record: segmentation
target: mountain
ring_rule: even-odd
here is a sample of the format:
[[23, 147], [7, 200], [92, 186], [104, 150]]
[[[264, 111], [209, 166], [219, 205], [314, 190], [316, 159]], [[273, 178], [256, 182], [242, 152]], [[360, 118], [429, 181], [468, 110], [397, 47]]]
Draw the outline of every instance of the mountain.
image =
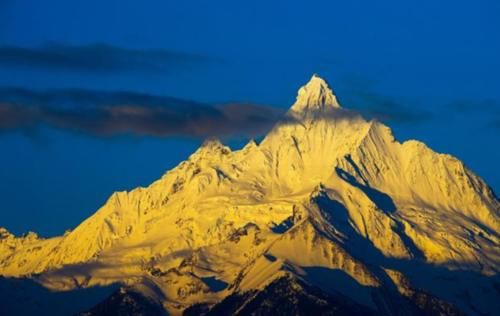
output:
[[500, 309], [500, 203], [486, 183], [452, 156], [435, 152], [422, 143], [414, 140], [398, 143], [388, 127], [374, 120], [368, 121], [356, 113], [341, 107], [326, 81], [315, 75], [299, 90], [296, 102], [259, 144], [251, 140], [242, 150], [233, 151], [216, 140], [208, 140], [191, 156], [146, 188], [114, 193], [98, 211], [74, 229], [59, 237], [44, 239], [31, 232], [20, 238], [0, 229], [0, 274], [9, 280], [13, 278], [29, 279], [52, 291], [66, 291], [119, 284], [122, 288], [94, 307], [73, 311], [84, 315], [129, 314], [244, 315], [248, 314], [423, 315], [495, 315]]

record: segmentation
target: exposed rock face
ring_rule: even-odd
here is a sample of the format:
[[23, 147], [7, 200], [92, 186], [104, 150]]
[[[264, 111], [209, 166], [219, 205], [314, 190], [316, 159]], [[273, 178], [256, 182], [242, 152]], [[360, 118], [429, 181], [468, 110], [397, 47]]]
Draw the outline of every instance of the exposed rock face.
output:
[[[283, 120], [275, 126], [259, 144], [252, 141], [241, 150], [234, 151], [217, 141], [208, 141], [190, 157], [148, 187], [113, 194], [97, 212], [72, 231], [60, 237], [41, 239], [34, 235], [18, 238], [0, 229], [0, 274], [7, 276], [35, 276], [37, 281], [55, 291], [119, 282], [173, 314], [179, 314], [186, 310], [209, 314], [220, 309], [237, 314], [266, 313], [304, 313], [304, 305], [321, 313], [349, 314], [354, 311], [378, 314], [401, 314], [400, 308], [408, 314], [491, 314], [500, 309], [498, 298], [498, 273], [500, 261], [500, 203], [486, 183], [453, 157], [435, 152], [418, 141], [396, 142], [389, 127], [375, 121], [367, 121], [357, 114], [340, 107], [335, 96], [324, 80], [315, 75], [299, 92], [297, 100]], [[283, 305], [275, 306], [270, 302], [275, 295]]]
[[164, 316], [168, 315], [161, 305], [148, 299], [139, 293], [131, 291], [127, 291], [124, 289], [120, 289], [108, 298], [91, 309], [78, 315], [81, 316], [106, 316], [110, 315], [123, 316], [127, 316], [131, 315], [138, 316]]

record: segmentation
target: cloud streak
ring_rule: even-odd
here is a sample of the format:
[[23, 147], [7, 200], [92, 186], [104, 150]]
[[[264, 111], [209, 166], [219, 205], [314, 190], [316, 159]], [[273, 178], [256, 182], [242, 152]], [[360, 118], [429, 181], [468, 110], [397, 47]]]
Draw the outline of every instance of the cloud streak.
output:
[[109, 137], [119, 135], [130, 135], [163, 137], [174, 136], [185, 136], [199, 138], [241, 136], [257, 136], [267, 131], [282, 117], [283, 111], [272, 107], [249, 104], [233, 103], [221, 105], [209, 105], [181, 99], [126, 92], [110, 92], [79, 90], [54, 90], [46, 92], [39, 92], [23, 89], [0, 89], [0, 130], [6, 131], [24, 129], [33, 129], [41, 125], [102, 137]]
[[377, 82], [373, 80], [360, 76], [353, 75], [345, 78], [346, 90], [346, 97], [356, 110], [368, 117], [377, 119], [386, 123], [405, 124], [415, 124], [424, 122], [433, 118], [433, 113], [409, 103], [419, 103], [417, 102], [410, 102], [388, 95], [377, 92], [376, 86]]
[[49, 43], [39, 47], [31, 48], [12, 46], [0, 46], [0, 67], [23, 69], [39, 69], [43, 70], [101, 74], [108, 73], [139, 72], [167, 72], [179, 67], [189, 67], [207, 62], [207, 58], [193, 54], [157, 49], [128, 49], [106, 44], [94, 44], [79, 46], [75, 46], [57, 43]]
[[465, 113], [470, 112], [500, 112], [500, 104], [498, 101], [491, 99], [484, 100], [457, 100], [449, 104], [449, 108], [452, 110]]
[[[272, 128], [278, 121], [289, 124], [297, 123], [293, 117], [285, 116], [285, 109], [246, 103], [233, 103], [214, 105], [176, 98], [129, 92], [111, 92], [75, 89], [51, 90], [43, 92], [20, 88], [0, 88], [0, 131], [25, 130], [35, 130], [40, 126], [46, 126], [57, 129], [101, 137], [109, 137], [123, 135], [162, 137], [177, 136], [184, 136], [197, 138], [247, 136], [253, 137], [262, 135]], [[414, 123], [429, 119], [431, 115], [401, 105], [391, 98], [381, 96], [367, 90], [356, 94], [362, 106], [357, 108], [363, 116], [389, 122]], [[336, 111], [333, 117], [321, 117], [325, 119], [349, 119], [359, 116], [359, 113], [347, 110]]]
[[452, 111], [452, 113], [460, 113], [468, 115], [474, 114], [478, 114], [483, 116], [490, 121], [488, 125], [495, 128], [500, 129], [500, 101], [493, 99], [486, 99], [484, 100], [458, 100], [450, 103], [447, 109]]
[[391, 97], [378, 94], [373, 92], [368, 91], [366, 92], [358, 92], [355, 96], [361, 105], [358, 109], [362, 113], [369, 117], [373, 117], [385, 122], [404, 123], [402, 124], [419, 123], [431, 119], [433, 115], [429, 112], [420, 110], [403, 104], [399, 101]]

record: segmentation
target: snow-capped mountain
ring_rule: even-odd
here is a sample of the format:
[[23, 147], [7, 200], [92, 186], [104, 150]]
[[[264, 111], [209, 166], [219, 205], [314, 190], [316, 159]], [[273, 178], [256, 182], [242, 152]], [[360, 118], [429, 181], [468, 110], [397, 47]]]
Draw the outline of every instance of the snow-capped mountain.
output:
[[476, 315], [493, 315], [500, 310], [500, 203], [486, 183], [452, 156], [434, 152], [423, 143], [412, 140], [401, 143], [396, 140], [388, 127], [377, 121], [367, 121], [356, 113], [342, 108], [326, 82], [315, 74], [308, 83], [299, 90], [297, 100], [284, 117], [259, 144], [251, 140], [243, 149], [234, 151], [215, 140], [208, 141], [187, 159], [148, 187], [114, 193], [97, 212], [64, 236], [42, 239], [33, 233], [17, 238], [4, 229], [0, 231], [0, 273], [5, 281], [25, 277], [52, 291], [72, 291], [76, 289], [121, 284], [120, 290], [84, 314], [101, 315], [122, 309], [124, 313], [154, 314], [164, 312], [171, 314], [283, 314]]

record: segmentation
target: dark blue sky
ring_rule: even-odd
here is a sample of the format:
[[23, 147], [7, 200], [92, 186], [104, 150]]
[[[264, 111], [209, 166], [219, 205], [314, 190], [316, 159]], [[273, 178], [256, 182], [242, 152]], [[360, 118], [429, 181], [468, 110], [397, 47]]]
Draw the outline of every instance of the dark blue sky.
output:
[[[500, 174], [497, 165], [500, 160], [500, 45], [500, 3], [496, 0], [459, 1], [453, 0], [385, 1], [70, 1], [28, 1], [0, 0], [0, 105], [5, 106], [0, 113], [0, 225], [16, 233], [33, 230], [47, 236], [72, 228], [102, 205], [112, 192], [149, 184], [196, 149], [204, 135], [220, 135], [235, 147], [241, 144], [246, 134], [235, 136], [234, 126], [224, 121], [223, 131], [210, 126], [222, 116], [212, 105], [235, 102], [263, 107], [288, 108], [293, 102], [298, 88], [316, 72], [329, 81], [343, 105], [386, 120], [399, 140], [415, 138], [423, 141], [437, 151], [453, 154], [486, 180], [497, 193], [500, 188]], [[166, 129], [157, 122], [140, 121], [127, 136], [112, 136], [124, 126], [111, 125], [101, 104], [137, 102], [149, 108], [152, 99], [156, 105], [171, 107], [172, 99], [176, 97], [175, 118]], [[203, 128], [194, 132], [186, 117], [192, 122], [193, 114]], [[208, 109], [192, 113], [199, 102]], [[58, 106], [70, 111], [61, 115]]]

